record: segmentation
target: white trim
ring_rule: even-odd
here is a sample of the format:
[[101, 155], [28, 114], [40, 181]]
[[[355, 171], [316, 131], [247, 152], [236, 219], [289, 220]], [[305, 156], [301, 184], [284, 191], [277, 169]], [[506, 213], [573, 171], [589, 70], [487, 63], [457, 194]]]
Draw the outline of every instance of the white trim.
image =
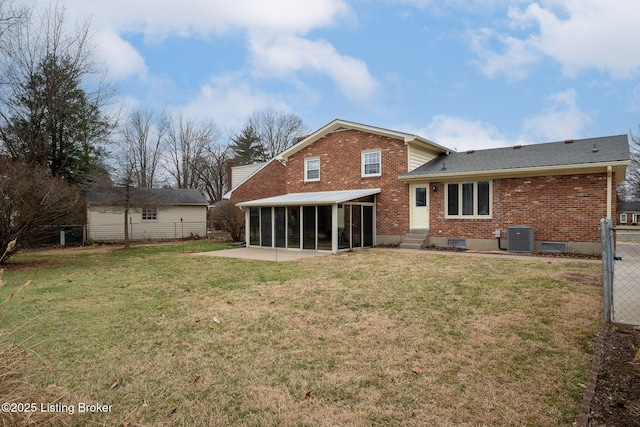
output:
[[275, 158], [272, 159], [268, 161], [269, 162], [264, 163], [252, 173], [246, 177], [234, 187], [226, 193], [224, 194], [222, 199], [225, 200], [229, 200], [231, 197], [233, 192], [242, 185], [265, 168], [272, 162], [276, 160]]
[[[493, 184], [492, 180], [479, 180], [477, 181], [456, 181], [446, 182], [444, 186], [444, 203], [445, 219], [493, 219]], [[489, 215], [478, 215], [478, 182], [488, 182], [489, 186], [489, 192], [488, 196], [489, 200]], [[473, 215], [463, 215], [463, 195], [462, 186], [465, 184], [473, 184]], [[448, 186], [451, 184], [458, 184], [458, 215], [449, 215], [448, 210], [448, 205], [449, 191]]]
[[289, 148], [278, 155], [277, 159], [282, 160], [286, 160], [294, 154], [306, 147], [312, 144], [327, 134], [344, 129], [351, 129], [402, 140], [406, 144], [416, 144], [431, 148], [438, 153], [449, 153], [455, 151], [435, 143], [425, 138], [415, 135], [348, 121], [344, 120], [336, 119], [318, 130], [295, 145]]
[[[361, 177], [365, 178], [370, 177], [380, 177], [382, 169], [382, 149], [370, 149], [368, 150], [363, 150], [361, 153]], [[371, 154], [374, 153], [378, 153], [378, 173], [371, 173], [367, 174], [365, 170], [367, 163], [365, 163], [365, 159], [367, 154]], [[370, 166], [376, 163], [368, 163]]]
[[627, 213], [621, 213], [620, 216], [620, 223], [625, 224], [627, 223], [628, 217]]
[[[320, 181], [320, 157], [312, 157], [310, 158], [305, 158], [304, 161], [304, 182], [315, 182]], [[308, 173], [310, 170], [312, 171], [316, 169], [309, 169], [307, 165], [311, 162], [315, 162], [316, 160], [318, 164], [317, 172], [318, 170], [318, 177], [316, 178], [308, 178]]]
[[380, 187], [374, 189], [346, 190], [336, 191], [293, 193], [261, 199], [254, 200], [238, 203], [237, 206], [242, 207], [280, 206], [313, 205], [341, 203], [381, 193]]
[[489, 170], [481, 170], [464, 172], [436, 173], [417, 175], [400, 175], [399, 179], [404, 182], [419, 181], [429, 180], [433, 182], [458, 179], [481, 180], [481, 177], [490, 177], [494, 179], [510, 177], [519, 177], [549, 175], [568, 175], [590, 173], [603, 173], [603, 168], [612, 167], [616, 175], [616, 181], [619, 185], [618, 177], [624, 180], [624, 171], [631, 161], [614, 162], [588, 163], [583, 164], [548, 166], [503, 169]]

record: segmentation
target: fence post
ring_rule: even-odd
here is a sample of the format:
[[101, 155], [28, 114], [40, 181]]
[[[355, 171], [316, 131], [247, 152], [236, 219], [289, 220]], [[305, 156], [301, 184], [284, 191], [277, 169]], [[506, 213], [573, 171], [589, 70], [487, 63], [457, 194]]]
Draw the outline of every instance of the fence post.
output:
[[602, 263], [603, 285], [604, 313], [604, 319], [605, 323], [610, 323], [612, 319], [611, 312], [612, 308], [613, 282], [613, 259], [614, 255], [613, 250], [613, 231], [612, 220], [603, 218], [600, 222], [601, 235], [602, 241]]

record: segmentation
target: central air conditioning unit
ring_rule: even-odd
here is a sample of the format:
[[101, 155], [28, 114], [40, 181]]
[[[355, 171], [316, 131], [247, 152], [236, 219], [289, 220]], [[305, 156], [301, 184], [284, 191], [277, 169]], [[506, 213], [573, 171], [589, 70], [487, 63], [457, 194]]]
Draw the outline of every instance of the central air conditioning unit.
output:
[[507, 229], [507, 251], [514, 253], [532, 253], [534, 250], [534, 229], [530, 226], [509, 226]]

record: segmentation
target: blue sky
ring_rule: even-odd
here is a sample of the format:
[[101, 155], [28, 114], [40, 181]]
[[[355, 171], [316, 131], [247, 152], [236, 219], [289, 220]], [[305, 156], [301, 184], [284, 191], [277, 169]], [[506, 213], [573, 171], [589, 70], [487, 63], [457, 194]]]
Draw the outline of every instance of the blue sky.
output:
[[164, 109], [214, 120], [225, 135], [239, 130], [252, 112], [270, 107], [300, 116], [313, 131], [337, 118], [418, 134], [453, 149], [466, 150], [636, 132], [640, 121], [640, 1], [634, 0], [543, 0], [536, 2], [512, 0], [233, 0], [65, 0], [67, 12], [73, 19], [91, 17], [97, 56], [109, 66], [109, 79], [119, 85], [121, 102], [130, 108]]

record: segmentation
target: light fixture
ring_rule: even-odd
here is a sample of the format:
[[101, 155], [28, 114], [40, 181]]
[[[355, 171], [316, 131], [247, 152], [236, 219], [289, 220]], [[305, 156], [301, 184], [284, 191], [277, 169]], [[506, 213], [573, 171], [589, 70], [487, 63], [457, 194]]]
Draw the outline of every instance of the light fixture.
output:
[[434, 184], [432, 187], [432, 191], [436, 192], [437, 190], [437, 188]]

